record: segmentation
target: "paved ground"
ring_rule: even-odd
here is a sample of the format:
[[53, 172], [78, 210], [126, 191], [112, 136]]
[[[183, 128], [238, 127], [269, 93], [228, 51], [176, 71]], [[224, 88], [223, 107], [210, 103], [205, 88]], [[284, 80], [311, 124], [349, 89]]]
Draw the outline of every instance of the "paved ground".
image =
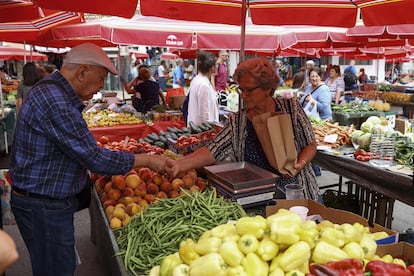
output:
[[[80, 276], [89, 275], [87, 276], [103, 275], [103, 269], [99, 259], [99, 252], [97, 252], [96, 247], [90, 242], [90, 222], [88, 210], [84, 210], [76, 214], [75, 220], [76, 238], [76, 247], [80, 255], [81, 263], [78, 267], [75, 275]], [[11, 267], [6, 273], [7, 276], [22, 276], [31, 275], [30, 260], [27, 251], [16, 226], [5, 226], [4, 229], [15, 239], [20, 256], [18, 262]], [[394, 218], [392, 226], [392, 229], [399, 232], [403, 232], [410, 227], [414, 229], [414, 208], [396, 201], [394, 209]], [[338, 176], [332, 173], [322, 170], [322, 176], [318, 177], [319, 185], [324, 185], [336, 183], [338, 180]]]

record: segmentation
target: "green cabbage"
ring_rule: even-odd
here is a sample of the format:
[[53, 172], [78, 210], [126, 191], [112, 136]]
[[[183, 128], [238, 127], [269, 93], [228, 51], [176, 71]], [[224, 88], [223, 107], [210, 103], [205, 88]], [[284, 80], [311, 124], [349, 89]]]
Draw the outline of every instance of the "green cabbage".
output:
[[370, 132], [373, 134], [385, 134], [387, 132], [388, 128], [388, 127], [378, 124], [377, 124], [372, 127]]
[[404, 134], [404, 136], [409, 138], [413, 144], [414, 142], [414, 133], [408, 133]]
[[381, 124], [381, 119], [377, 116], [371, 116], [364, 122], [369, 122], [374, 125], [379, 124]]
[[366, 121], [365, 122], [361, 124], [360, 130], [364, 132], [371, 132], [371, 130], [373, 126], [374, 125], [370, 122]]
[[369, 132], [362, 134], [358, 139], [358, 144], [360, 147], [361, 148], [365, 150], [368, 150], [371, 142], [371, 133], [367, 133]]

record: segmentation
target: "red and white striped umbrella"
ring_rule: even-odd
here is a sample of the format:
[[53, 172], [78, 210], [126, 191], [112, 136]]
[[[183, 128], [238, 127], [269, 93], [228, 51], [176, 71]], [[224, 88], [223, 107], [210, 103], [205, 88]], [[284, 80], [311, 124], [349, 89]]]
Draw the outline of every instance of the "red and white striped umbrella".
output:
[[5, 46], [0, 46], [0, 60], [21, 60], [19, 61], [28, 60], [40, 60], [47, 61], [48, 57], [46, 55], [35, 52], [34, 51], [30, 52], [23, 49], [13, 47]]
[[84, 18], [82, 14], [72, 12], [58, 11], [43, 10], [44, 16], [40, 17], [36, 19], [16, 22], [12, 22], [0, 23], [0, 41], [15, 42], [23, 43], [24, 42], [31, 44], [36, 44], [33, 42], [44, 40], [48, 40], [52, 39], [50, 31], [52, 27], [54, 27], [65, 24], [70, 24], [83, 22]]

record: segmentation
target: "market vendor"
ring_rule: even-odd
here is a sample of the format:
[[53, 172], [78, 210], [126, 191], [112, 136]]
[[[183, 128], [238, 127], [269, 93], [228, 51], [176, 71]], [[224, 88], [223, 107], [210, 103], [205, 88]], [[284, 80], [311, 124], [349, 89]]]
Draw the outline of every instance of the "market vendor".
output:
[[[283, 198], [284, 194], [279, 190], [284, 190], [285, 185], [291, 183], [298, 183], [303, 185], [306, 198], [319, 200], [319, 191], [315, 175], [310, 165], [311, 161], [316, 153], [316, 142], [312, 127], [305, 113], [296, 99], [274, 99], [272, 95], [280, 82], [270, 63], [267, 59], [257, 58], [247, 60], [238, 65], [233, 76], [234, 80], [238, 83], [242, 98], [245, 102], [246, 108], [228, 118], [224, 127], [209, 144], [195, 152], [177, 161], [167, 160], [167, 172], [171, 175], [176, 175], [181, 171], [185, 171], [192, 168], [199, 168], [220, 161], [229, 160], [235, 162], [246, 161], [273, 172], [280, 176], [277, 181], [276, 198]], [[294, 166], [294, 177], [279, 174], [269, 163], [254, 128], [252, 121], [255, 116], [274, 111], [290, 114], [294, 133], [296, 150], [298, 153], [297, 160]]]
[[104, 87], [104, 81], [109, 72], [117, 74], [117, 70], [101, 48], [91, 43], [77, 45], [67, 53], [60, 72], [58, 71], [38, 82], [33, 88], [23, 103], [16, 122], [15, 136], [11, 154], [10, 173], [13, 184], [11, 199], [11, 207], [21, 234], [30, 254], [32, 266], [33, 275], [74, 275], [76, 265], [74, 229], [74, 214], [79, 208], [80, 200], [77, 195], [89, 188], [87, 170], [104, 175], [124, 175], [136, 166], [147, 167], [156, 170], [162, 170], [165, 166], [165, 158], [154, 155], [136, 155], [129, 153], [98, 148], [96, 141], [88, 129], [82, 116], [83, 102], [89, 100], [98, 91]]

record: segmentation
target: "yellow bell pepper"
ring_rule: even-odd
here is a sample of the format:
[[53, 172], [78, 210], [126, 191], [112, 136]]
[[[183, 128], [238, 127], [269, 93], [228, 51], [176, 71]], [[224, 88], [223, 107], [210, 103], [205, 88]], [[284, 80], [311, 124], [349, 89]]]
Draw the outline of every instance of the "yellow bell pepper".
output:
[[212, 234], [210, 230], [207, 231], [204, 232], [204, 234], [203, 232], [199, 238], [199, 240], [206, 238], [212, 237]]
[[270, 266], [269, 271], [272, 272], [278, 269], [281, 269], [279, 265], [280, 258], [282, 257], [282, 253], [281, 255], [280, 253], [274, 257], [271, 262]]
[[172, 276], [188, 276], [189, 274], [189, 266], [186, 264], [180, 264], [174, 268], [172, 272]]
[[181, 264], [182, 264], [182, 259], [181, 261], [178, 251], [177, 253], [171, 254], [165, 257], [162, 261], [160, 267], [160, 276], [171, 276], [173, 271], [175, 267]]
[[269, 225], [282, 221], [288, 221], [300, 224], [302, 223], [302, 221], [301, 217], [297, 214], [288, 210], [281, 208], [283, 209], [280, 209], [274, 214], [267, 217], [266, 219]]
[[267, 263], [259, 258], [255, 253], [248, 253], [244, 259], [242, 261], [242, 265], [248, 276], [267, 276], [269, 271], [269, 267]]
[[278, 253], [279, 249], [279, 246], [273, 241], [268, 238], [265, 238], [260, 241], [259, 246], [256, 252], [259, 257], [263, 260], [265, 261], [269, 261], [273, 259]]
[[380, 232], [376, 232], [372, 233], [372, 235], [373, 239], [377, 241], [378, 240], [386, 238], [390, 235], [389, 234], [383, 231], [378, 231]]
[[330, 221], [328, 220], [324, 220], [322, 221], [318, 224], [317, 225], [318, 230], [321, 231], [326, 228], [332, 228], [334, 224]]
[[365, 228], [365, 226], [360, 223], [356, 222], [353, 224], [353, 226], [356, 230], [362, 234], [366, 233]]
[[294, 221], [289, 221], [288, 220], [284, 221], [272, 222], [270, 226], [270, 239], [271, 239], [277, 243], [282, 243], [291, 245], [299, 241], [300, 237], [299, 236], [300, 226], [301, 225]]
[[281, 268], [277, 267], [276, 268], [274, 271], [270, 272], [269, 276], [285, 276], [285, 273]]
[[305, 273], [304, 273], [299, 270], [292, 270], [285, 274], [285, 276], [305, 276]]
[[237, 243], [234, 241], [225, 241], [220, 247], [218, 251], [218, 252], [223, 258], [226, 263], [231, 266], [234, 267], [240, 266], [242, 260], [245, 256], [240, 250]]
[[265, 218], [261, 216], [257, 215], [253, 217], [243, 217], [239, 219], [236, 223], [236, 229], [237, 233], [241, 236], [245, 234], [253, 234], [257, 239], [261, 239], [263, 236], [267, 228], [267, 222]]
[[363, 260], [365, 256], [364, 253], [364, 251], [360, 244], [356, 242], [348, 242], [343, 248], [344, 252], [348, 255], [349, 258], [355, 258], [353, 259]]
[[195, 245], [194, 241], [190, 238], [188, 238], [180, 243], [179, 252], [180, 257], [183, 262], [188, 265], [189, 265], [196, 259], [200, 257], [198, 253], [197, 253], [195, 249]]
[[344, 237], [345, 243], [354, 242], [358, 242], [362, 239], [363, 233], [361, 232], [356, 228], [352, 225], [348, 223], [345, 223], [341, 225], [341, 228], [344, 234]]
[[404, 260], [403, 260], [399, 258], [394, 258], [392, 262], [393, 264], [397, 264], [403, 266], [405, 269], [407, 266]]
[[213, 275], [218, 276], [226, 276], [226, 265], [221, 255], [217, 253], [209, 253], [205, 255], [192, 262], [190, 266], [189, 272], [189, 276], [209, 276]]
[[152, 267], [148, 275], [149, 276], [160, 276], [160, 265]]
[[304, 262], [302, 266], [299, 267], [295, 270], [298, 270], [306, 274], [310, 272], [309, 267], [309, 260], [305, 262]]
[[251, 253], [255, 252], [258, 248], [259, 246], [259, 242], [256, 237], [252, 234], [244, 234], [240, 239], [238, 243], [238, 246], [241, 251], [245, 254]]
[[211, 236], [206, 238], [200, 239], [198, 241], [194, 246], [194, 250], [200, 255], [205, 255], [209, 253], [216, 252], [218, 252], [218, 250], [221, 244], [221, 239], [216, 237]]
[[331, 228], [326, 228], [322, 230], [320, 234], [320, 240], [323, 241], [324, 241], [336, 247], [340, 248], [344, 246], [345, 245], [344, 234], [343, 232], [337, 229]]
[[226, 276], [248, 276], [246, 272], [242, 266], [241, 265], [236, 267], [231, 267], [227, 269], [227, 271]]
[[388, 254], [387, 254], [382, 257], [381, 258], [382, 261], [388, 263], [392, 263], [394, 258], [393, 257], [392, 255]]
[[360, 242], [361, 247], [363, 248], [365, 257], [366, 259], [370, 259], [375, 255], [377, 248], [377, 243], [371, 237], [367, 236], [363, 236], [363, 237]]
[[348, 258], [347, 254], [341, 249], [330, 244], [324, 241], [319, 241], [316, 245], [313, 252], [312, 259], [315, 263], [322, 264], [324, 264], [330, 261], [336, 261]]
[[222, 241], [223, 243], [227, 241], [235, 241], [237, 243], [239, 241], [240, 237], [238, 234], [234, 234], [234, 235], [227, 236], [223, 238], [222, 237]]
[[227, 236], [237, 235], [235, 224], [235, 222], [230, 222], [230, 223], [219, 225], [210, 230], [212, 236], [217, 237], [222, 239]]
[[311, 255], [311, 249], [309, 245], [305, 242], [303, 241], [299, 241], [291, 246], [284, 252], [283, 252], [281, 257], [279, 260], [279, 267], [286, 272], [296, 269], [301, 266], [306, 262], [308, 261]]
[[311, 249], [315, 247], [316, 243], [319, 239], [319, 232], [316, 227], [316, 224], [315, 227], [311, 227], [307, 228], [302, 227], [299, 231], [299, 236], [300, 240], [305, 242], [309, 245]]

